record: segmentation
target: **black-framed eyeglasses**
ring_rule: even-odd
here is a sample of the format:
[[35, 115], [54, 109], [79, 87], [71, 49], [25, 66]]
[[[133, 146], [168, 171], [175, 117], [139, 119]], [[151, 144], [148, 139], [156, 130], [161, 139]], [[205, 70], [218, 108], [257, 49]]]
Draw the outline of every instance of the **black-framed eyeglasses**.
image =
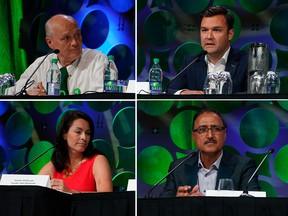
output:
[[224, 126], [214, 125], [210, 126], [212, 127], [201, 126], [196, 129], [193, 130], [193, 132], [197, 132], [198, 134], [202, 134], [206, 133], [210, 130], [214, 133], [219, 133], [226, 129]]

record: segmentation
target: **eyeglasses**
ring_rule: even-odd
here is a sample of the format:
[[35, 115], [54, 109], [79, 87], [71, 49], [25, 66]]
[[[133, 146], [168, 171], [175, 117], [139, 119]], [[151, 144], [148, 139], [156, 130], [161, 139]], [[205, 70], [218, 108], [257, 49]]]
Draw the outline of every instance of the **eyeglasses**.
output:
[[212, 126], [209, 128], [205, 126], [201, 126], [196, 129], [193, 130], [193, 132], [197, 132], [198, 134], [202, 134], [206, 133], [210, 130], [214, 133], [219, 133], [226, 129], [224, 126], [212, 125], [214, 126]]

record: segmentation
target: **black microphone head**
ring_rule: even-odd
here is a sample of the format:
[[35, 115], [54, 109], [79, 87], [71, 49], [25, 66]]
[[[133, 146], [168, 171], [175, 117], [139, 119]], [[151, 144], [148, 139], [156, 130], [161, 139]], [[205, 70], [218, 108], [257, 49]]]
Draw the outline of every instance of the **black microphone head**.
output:
[[56, 49], [52, 52], [56, 54], [60, 53], [60, 50], [59, 49]]
[[268, 153], [270, 154], [274, 152], [274, 150], [275, 149], [271, 148]]
[[197, 153], [197, 152], [194, 151], [189, 154], [192, 156], [192, 157], [198, 154]]
[[208, 52], [205, 50], [203, 50], [200, 54], [200, 56], [206, 55]]

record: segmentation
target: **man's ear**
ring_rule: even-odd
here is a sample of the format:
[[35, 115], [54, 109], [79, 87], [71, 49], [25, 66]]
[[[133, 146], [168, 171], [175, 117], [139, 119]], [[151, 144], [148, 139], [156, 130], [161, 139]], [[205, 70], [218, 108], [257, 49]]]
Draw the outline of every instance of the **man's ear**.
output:
[[53, 50], [54, 50], [54, 48], [52, 40], [51, 41], [50, 37], [46, 36], [45, 39], [46, 42], [49, 47]]

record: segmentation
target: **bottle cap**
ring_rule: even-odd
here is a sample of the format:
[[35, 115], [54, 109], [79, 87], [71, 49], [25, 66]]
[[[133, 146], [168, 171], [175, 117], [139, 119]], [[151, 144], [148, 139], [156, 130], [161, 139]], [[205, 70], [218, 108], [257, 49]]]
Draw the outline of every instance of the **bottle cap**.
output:
[[79, 88], [75, 88], [74, 91], [74, 95], [78, 95], [81, 94], [81, 90]]
[[108, 60], [110, 60], [114, 61], [114, 56], [113, 55], [109, 55], [108, 58]]
[[58, 61], [58, 59], [56, 58], [54, 58], [50, 61], [53, 63], [57, 63]]
[[155, 63], [159, 63], [159, 58], [154, 58], [153, 61]]

